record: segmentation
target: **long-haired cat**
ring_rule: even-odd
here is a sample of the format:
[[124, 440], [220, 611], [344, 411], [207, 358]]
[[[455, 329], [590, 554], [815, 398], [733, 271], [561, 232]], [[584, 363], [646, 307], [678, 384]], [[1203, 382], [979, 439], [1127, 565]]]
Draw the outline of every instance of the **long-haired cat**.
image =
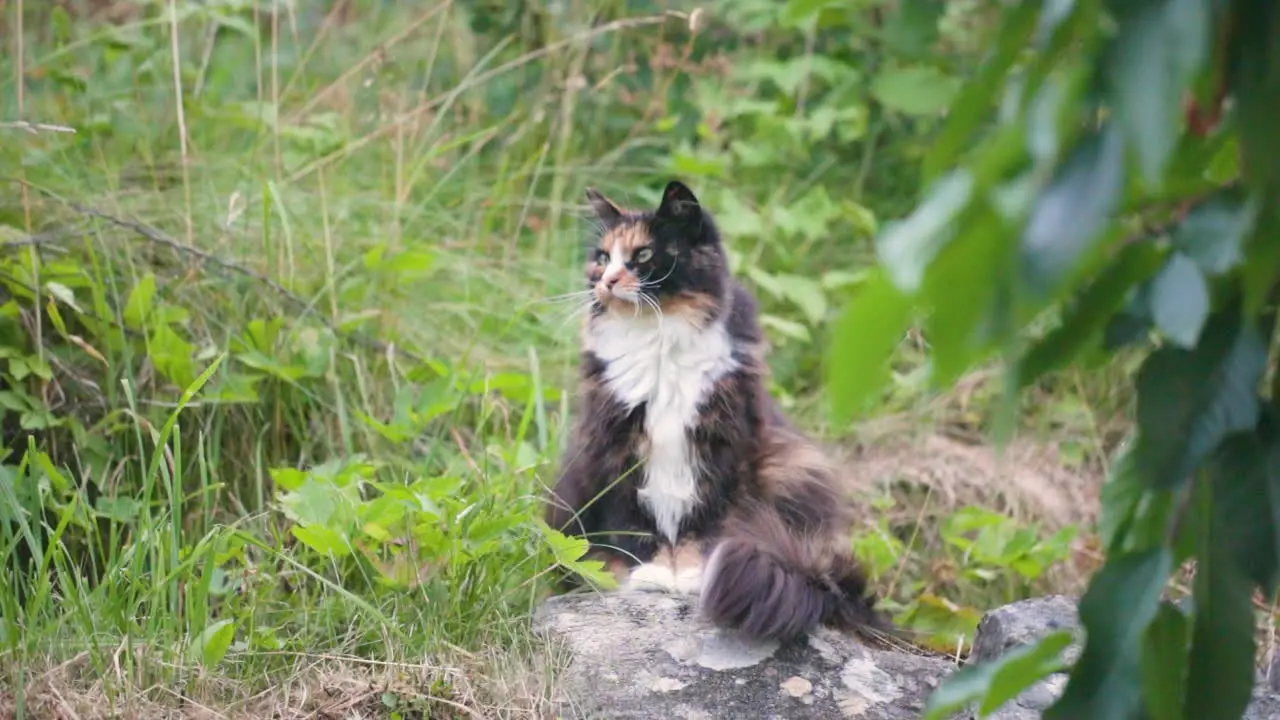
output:
[[792, 639], [821, 624], [852, 629], [883, 625], [851, 549], [852, 508], [827, 457], [786, 419], [767, 390], [764, 341], [753, 296], [731, 276], [715, 221], [685, 184], [674, 181], [667, 185], [658, 208], [651, 212], [624, 211], [595, 190], [586, 191], [601, 230], [585, 267], [593, 302], [582, 336], [580, 397], [573, 432], [547, 512], [548, 523], [569, 534], [585, 536], [626, 588], [700, 595], [701, 610], [713, 623], [757, 638]]

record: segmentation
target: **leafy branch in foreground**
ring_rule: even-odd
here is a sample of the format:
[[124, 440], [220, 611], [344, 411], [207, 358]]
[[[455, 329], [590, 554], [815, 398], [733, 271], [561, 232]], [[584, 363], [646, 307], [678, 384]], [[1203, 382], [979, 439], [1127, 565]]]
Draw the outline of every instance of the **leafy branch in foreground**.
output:
[[[845, 423], [877, 395], [888, 375], [882, 371], [904, 330], [919, 316], [933, 349], [933, 383], [944, 388], [977, 363], [997, 358], [1006, 362], [1005, 416], [1013, 412], [1019, 391], [1069, 363], [1139, 349], [1148, 353], [1137, 376], [1136, 436], [1104, 489], [1102, 530], [1108, 558], [1079, 604], [1088, 640], [1048, 718], [1240, 718], [1250, 701], [1254, 677], [1253, 593], [1274, 594], [1280, 548], [1280, 436], [1276, 421], [1280, 395], [1265, 387], [1280, 272], [1280, 137], [1271, 126], [1280, 111], [1280, 6], [1244, 0], [1079, 0], [1066, 3], [1019, 2], [1007, 10], [991, 53], [960, 95], [925, 163], [926, 194], [910, 216], [886, 228], [878, 240], [879, 265], [838, 321], [829, 362], [835, 420]], [[936, 696], [926, 716], [933, 718], [977, 700], [984, 714], [1055, 669], [1064, 644], [1056, 635], [998, 667], [958, 673]], [[1163, 599], [1170, 574], [1190, 560], [1196, 569], [1191, 609], [1185, 613]], [[907, 24], [919, 2], [906, 1], [899, 10]], [[1158, 230], [1133, 236], [1134, 222], [1150, 227], [1155, 217]], [[984, 125], [983, 109], [1000, 107], [998, 120]], [[1041, 335], [1030, 331], [1047, 320], [1057, 326]]]

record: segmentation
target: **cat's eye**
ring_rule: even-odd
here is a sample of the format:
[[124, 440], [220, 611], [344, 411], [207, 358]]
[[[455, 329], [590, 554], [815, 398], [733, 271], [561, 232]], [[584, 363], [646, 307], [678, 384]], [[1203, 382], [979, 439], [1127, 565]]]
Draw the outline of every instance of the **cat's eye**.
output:
[[642, 263], [647, 262], [652, 258], [653, 252], [651, 248], [646, 247], [640, 249], [635, 256], [635, 262]]
[[610, 259], [610, 255], [607, 251], [603, 250], [597, 250], [595, 257], [596, 264], [604, 265], [608, 264]]

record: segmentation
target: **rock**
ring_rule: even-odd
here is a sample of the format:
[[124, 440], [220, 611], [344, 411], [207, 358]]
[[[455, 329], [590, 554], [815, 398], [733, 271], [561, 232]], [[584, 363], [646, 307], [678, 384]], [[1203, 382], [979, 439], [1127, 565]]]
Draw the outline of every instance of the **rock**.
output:
[[[1009, 649], [1034, 642], [1045, 635], [1058, 630], [1070, 630], [1077, 640], [1067, 649], [1065, 657], [1069, 664], [1075, 662], [1082, 647], [1083, 630], [1078, 621], [1075, 600], [1064, 596], [1048, 596], [1013, 603], [988, 612], [980, 622], [970, 658], [971, 662], [991, 660]], [[1057, 673], [1036, 684], [983, 720], [1039, 720], [1043, 712], [1059, 698], [1066, 685], [1067, 673]], [[1255, 686], [1252, 702], [1244, 715], [1244, 720], [1273, 720], [1280, 717], [1280, 699], [1264, 681]], [[974, 711], [968, 717], [978, 720]]]
[[946, 659], [899, 651], [875, 649], [854, 638], [822, 628], [805, 640], [780, 646], [776, 643], [751, 643], [700, 620], [692, 597], [630, 592], [558, 596], [541, 606], [534, 624], [542, 635], [573, 654], [558, 686], [560, 715], [567, 718], [715, 720], [721, 718], [784, 720], [790, 718], [892, 720], [918, 719], [929, 695], [954, 665]]
[[1011, 648], [1032, 643], [1049, 633], [1061, 630], [1070, 630], [1077, 639], [1067, 651], [1066, 658], [1069, 663], [1074, 661], [1080, 652], [1082, 633], [1077, 617], [1076, 600], [1066, 596], [1055, 595], [1025, 600], [1000, 607], [986, 613], [979, 623], [970, 659], [982, 662], [993, 660]]
[[[569, 720], [594, 718], [704, 720], [736, 719], [785, 720], [792, 718], [891, 720], [919, 718], [930, 694], [955, 667], [949, 659], [911, 651], [874, 648], [848, 635], [821, 628], [805, 640], [781, 646], [776, 643], [754, 643], [713, 627], [698, 617], [694, 598], [653, 593], [615, 592], [558, 596], [539, 607], [534, 626], [554, 646], [570, 651], [569, 665], [557, 684], [559, 716]], [[1056, 630], [1070, 630], [1077, 639], [1067, 651], [1067, 661], [1074, 662], [1080, 651], [1083, 634], [1077, 620], [1075, 599], [1052, 595], [1011, 604], [986, 613], [979, 626], [970, 662], [987, 661]], [[1059, 672], [1032, 687], [983, 720], [1038, 720], [1064, 690], [1068, 675]], [[1264, 680], [1257, 685], [1245, 720], [1280, 719], [1280, 699]], [[975, 711], [958, 714], [962, 720], [976, 719]]]
[[[1047, 596], [1013, 603], [988, 612], [979, 623], [972, 650], [968, 662], [987, 662], [995, 659], [1010, 649], [1035, 642], [1045, 635], [1060, 630], [1070, 630], [1077, 638], [1064, 654], [1068, 663], [1074, 662], [1081, 649], [1082, 630], [1078, 622], [1076, 600], [1065, 596]], [[1051, 674], [982, 720], [1039, 720], [1044, 712], [1060, 697], [1067, 681], [1067, 672]], [[977, 719], [976, 710], [968, 716]]]

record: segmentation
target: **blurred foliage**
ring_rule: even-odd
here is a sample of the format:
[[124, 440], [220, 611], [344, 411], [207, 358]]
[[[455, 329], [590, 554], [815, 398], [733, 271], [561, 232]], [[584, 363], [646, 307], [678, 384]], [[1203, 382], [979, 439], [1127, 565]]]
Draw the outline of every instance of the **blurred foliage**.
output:
[[[1274, 3], [1155, 0], [1148, 2], [1023, 3], [1005, 10], [990, 52], [953, 103], [923, 160], [925, 196], [903, 220], [887, 224], [876, 240], [879, 263], [843, 314], [831, 356], [835, 414], [842, 419], [875, 401], [894, 342], [921, 315], [932, 345], [930, 382], [945, 388], [977, 363], [996, 356], [1004, 361], [1006, 403], [998, 429], [1007, 432], [1016, 418], [1016, 395], [1050, 372], [1084, 359], [1099, 362], [1128, 349], [1144, 356], [1136, 378], [1136, 426], [1103, 491], [1104, 566], [1094, 574], [1078, 608], [1087, 637], [1061, 698], [1044, 714], [1048, 718], [1241, 718], [1249, 704], [1255, 679], [1255, 594], [1274, 599], [1280, 562], [1280, 477], [1275, 470], [1277, 384], [1265, 382], [1271, 362], [1280, 272], [1280, 227], [1273, 209], [1280, 183], [1271, 119], [1280, 108], [1280, 9]], [[1057, 633], [989, 664], [971, 666], [949, 678], [925, 715], [937, 719], [977, 701], [984, 716], [1050, 673], [1062, 670], [1069, 638]], [[1164, 597], [1174, 570], [1191, 561], [1195, 567], [1191, 604], [1185, 608]]]

